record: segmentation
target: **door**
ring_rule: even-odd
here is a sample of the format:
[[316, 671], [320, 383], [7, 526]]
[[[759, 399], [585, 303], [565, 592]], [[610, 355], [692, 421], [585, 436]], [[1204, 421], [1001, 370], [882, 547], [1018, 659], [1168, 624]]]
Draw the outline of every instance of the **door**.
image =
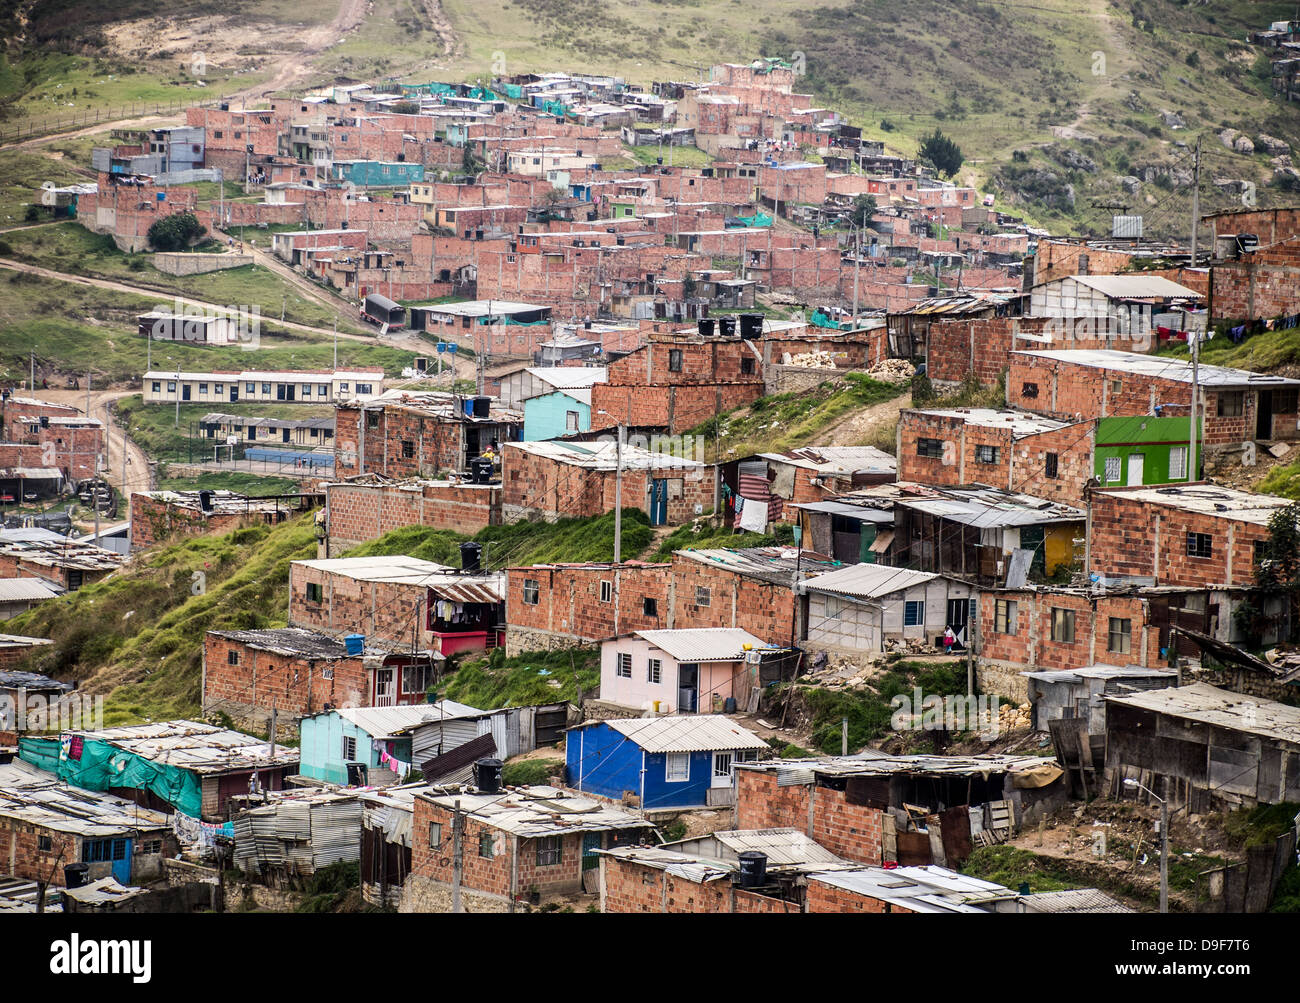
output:
[[731, 751], [717, 751], [713, 753], [712, 762], [711, 788], [730, 788], [732, 784], [732, 775], [733, 755]]
[[1255, 438], [1263, 440], [1269, 440], [1273, 438], [1273, 391], [1261, 389], [1257, 391], [1257, 418]]
[[602, 848], [603, 832], [590, 832], [583, 834], [581, 866], [584, 872], [599, 866], [600, 857], [595, 851]]
[[287, 428], [282, 429], [282, 442], [286, 443], [290, 443], [290, 429], [286, 427]]
[[191, 400], [191, 386], [187, 383], [182, 383], [182, 400], [187, 401]]
[[112, 875], [118, 882], [125, 885], [130, 883], [131, 875], [132, 841], [126, 838], [108, 839], [84, 839], [82, 846], [82, 861], [86, 863], [111, 863]]
[[652, 483], [650, 516], [652, 525], [657, 526], [667, 524], [667, 509], [668, 483], [667, 479], [653, 479]]
[[678, 708], [678, 713], [693, 713], [697, 710], [698, 690], [698, 664], [683, 664], [678, 666], [679, 689]]
[[967, 598], [949, 599], [947, 603], [947, 626], [951, 628], [956, 638], [956, 642], [953, 647], [953, 651], [964, 651], [968, 640], [969, 609], [970, 605]]
[[394, 670], [390, 668], [380, 668], [375, 670], [375, 706], [381, 707], [386, 706], [391, 706], [395, 705], [394, 686]]
[[1144, 454], [1140, 453], [1133, 453], [1128, 456], [1127, 465], [1127, 475], [1126, 486], [1140, 486], [1143, 484], [1144, 466]]
[[231, 403], [237, 403], [239, 399], [239, 393], [238, 384], [232, 384], [230, 388], [230, 395], [229, 399]]

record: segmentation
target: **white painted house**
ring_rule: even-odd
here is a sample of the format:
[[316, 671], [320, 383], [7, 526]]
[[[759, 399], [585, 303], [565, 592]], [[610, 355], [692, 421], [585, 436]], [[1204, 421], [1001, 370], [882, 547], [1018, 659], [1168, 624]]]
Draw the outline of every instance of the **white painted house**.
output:
[[601, 649], [601, 701], [658, 714], [726, 712], [728, 699], [734, 699], [740, 708], [747, 705], [752, 687], [758, 685], [759, 651], [773, 646], [741, 628], [644, 630], [603, 642]]

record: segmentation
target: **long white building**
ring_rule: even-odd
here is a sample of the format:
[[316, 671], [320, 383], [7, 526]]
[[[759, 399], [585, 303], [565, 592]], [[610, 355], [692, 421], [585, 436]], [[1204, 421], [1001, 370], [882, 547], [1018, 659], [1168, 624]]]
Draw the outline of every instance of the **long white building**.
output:
[[343, 400], [366, 399], [382, 395], [384, 372], [381, 368], [329, 371], [231, 371], [197, 372], [154, 370], [144, 373], [142, 390], [144, 403], [173, 404], [177, 402], [217, 404], [292, 402], [314, 404], [333, 404]]

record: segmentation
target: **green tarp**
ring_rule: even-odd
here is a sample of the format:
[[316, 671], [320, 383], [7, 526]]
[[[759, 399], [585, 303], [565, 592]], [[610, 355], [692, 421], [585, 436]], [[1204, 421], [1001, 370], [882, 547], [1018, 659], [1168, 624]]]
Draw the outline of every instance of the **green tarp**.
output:
[[[78, 736], [64, 736], [60, 739], [23, 739], [20, 745], [20, 759], [55, 773], [68, 784], [88, 790], [103, 791], [118, 788], [149, 791], [178, 810], [194, 817], [201, 816], [202, 792], [198, 775], [186, 769], [149, 760], [100, 740], [82, 739], [77, 750]], [[72, 758], [79, 750], [80, 758]]]
[[848, 323], [839, 323], [835, 322], [827, 315], [820, 310], [815, 310], [809, 319], [811, 324], [818, 327], [839, 330], [852, 330], [852, 325]]
[[747, 217], [741, 216], [737, 218], [748, 227], [770, 227], [773, 223], [773, 216], [760, 212], [753, 216]]
[[523, 94], [522, 85], [505, 84], [504, 89], [507, 97], [513, 99], [517, 100], [522, 98]]

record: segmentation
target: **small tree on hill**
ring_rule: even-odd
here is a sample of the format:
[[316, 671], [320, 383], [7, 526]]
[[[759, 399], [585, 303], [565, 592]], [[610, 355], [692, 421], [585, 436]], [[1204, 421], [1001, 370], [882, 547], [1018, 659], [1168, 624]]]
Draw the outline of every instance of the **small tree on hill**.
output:
[[869, 224], [877, 207], [877, 203], [875, 197], [869, 194], [862, 194], [854, 198], [850, 219], [853, 225], [859, 228], [864, 228]]
[[171, 251], [182, 250], [200, 238], [207, 232], [192, 212], [183, 212], [170, 215], [158, 220], [149, 227], [147, 234], [150, 245], [160, 251]]
[[[1255, 568], [1255, 584], [1246, 600], [1234, 615], [1238, 626], [1246, 635], [1247, 643], [1260, 643], [1266, 630], [1275, 623], [1279, 628], [1280, 639], [1286, 641], [1295, 639], [1296, 611], [1300, 604], [1300, 502], [1293, 503], [1274, 512], [1268, 523], [1269, 537], [1264, 543]], [[1268, 614], [1267, 609], [1279, 601], [1282, 607], [1277, 614]]]
[[942, 134], [937, 127], [935, 132], [921, 141], [920, 156], [948, 178], [955, 175], [965, 160], [962, 152], [955, 142]]

